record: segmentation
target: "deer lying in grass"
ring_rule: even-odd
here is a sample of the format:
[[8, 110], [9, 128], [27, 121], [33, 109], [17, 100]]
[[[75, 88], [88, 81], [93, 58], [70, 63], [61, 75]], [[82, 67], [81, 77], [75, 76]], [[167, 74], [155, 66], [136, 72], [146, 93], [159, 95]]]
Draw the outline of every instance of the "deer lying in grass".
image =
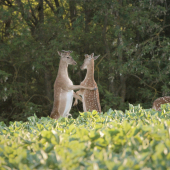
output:
[[157, 98], [153, 103], [152, 109], [154, 109], [158, 111], [161, 111], [161, 104], [163, 104], [170, 103], [170, 96], [165, 96], [163, 97]]
[[77, 95], [76, 94], [73, 90], [82, 89], [93, 90], [97, 90], [93, 87], [78, 85], [73, 85], [73, 83], [70, 79], [68, 75], [68, 65], [75, 65], [77, 64], [70, 55], [70, 53], [73, 51], [67, 51], [59, 52], [58, 50], [58, 53], [61, 57], [59, 65], [59, 69], [58, 72], [57, 77], [54, 84], [54, 99], [53, 108], [50, 117], [54, 119], [58, 119], [61, 115], [63, 117], [67, 117], [70, 115], [69, 113], [72, 105], [73, 97], [82, 101], [81, 97]]
[[[82, 90], [82, 89], [76, 92], [76, 94], [82, 96], [83, 104], [83, 108], [84, 112], [88, 111], [97, 110], [99, 112], [101, 112], [101, 109], [99, 95], [98, 88], [96, 91]], [[81, 70], [87, 69], [86, 77], [85, 78], [81, 83], [80, 85], [88, 87], [89, 86], [93, 86], [91, 87], [97, 88], [97, 85], [94, 79], [94, 60], [95, 60], [101, 55], [94, 57], [94, 53], [90, 54], [92, 55], [85, 55], [85, 59], [83, 65], [79, 68], [81, 68]], [[77, 105], [78, 102], [76, 98], [74, 104], [75, 105]]]

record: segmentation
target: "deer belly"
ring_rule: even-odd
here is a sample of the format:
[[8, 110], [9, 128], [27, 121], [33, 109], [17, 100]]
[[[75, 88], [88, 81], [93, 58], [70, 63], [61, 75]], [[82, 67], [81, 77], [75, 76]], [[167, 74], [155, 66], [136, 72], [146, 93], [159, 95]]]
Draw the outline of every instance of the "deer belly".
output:
[[82, 98], [83, 98], [83, 108], [84, 112], [88, 111], [97, 110], [98, 112], [102, 112], [100, 111], [101, 109], [99, 107], [100, 103], [97, 102], [97, 97], [98, 97], [96, 93], [98, 92], [96, 91], [92, 92], [94, 91], [85, 91], [85, 92]]
[[73, 98], [73, 89], [72, 91], [66, 92], [65, 95], [65, 100], [66, 104], [65, 102], [65, 107], [63, 115], [63, 117], [66, 117], [69, 113], [71, 109]]

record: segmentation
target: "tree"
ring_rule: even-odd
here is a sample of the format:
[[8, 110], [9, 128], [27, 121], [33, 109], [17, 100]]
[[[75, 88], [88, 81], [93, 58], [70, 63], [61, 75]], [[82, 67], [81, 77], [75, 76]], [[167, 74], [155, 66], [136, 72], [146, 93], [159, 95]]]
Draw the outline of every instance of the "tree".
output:
[[[103, 1], [97, 0], [93, 1], [75, 0], [27, 0], [29, 1], [21, 0], [2, 0], [0, 3], [0, 62], [0, 118], [5, 121], [16, 120], [26, 120], [27, 117], [35, 113], [40, 117], [49, 115], [51, 111], [53, 100], [53, 86], [57, 73], [59, 61], [57, 50], [74, 50], [73, 57], [78, 63], [77, 67], [70, 66], [69, 69], [70, 76], [75, 84], [79, 84], [84, 78], [86, 72], [80, 71], [79, 67], [84, 59], [84, 54], [90, 54], [94, 51], [95, 55], [102, 55], [95, 65], [95, 78], [99, 88], [102, 110], [107, 111], [110, 107], [114, 109], [126, 109], [129, 102], [135, 104], [141, 103], [146, 108], [151, 107], [153, 100], [158, 97], [170, 94], [169, 87], [169, 55], [170, 49], [169, 42], [170, 38], [169, 23], [170, 20], [169, 13], [170, 2], [159, 0], [142, 0], [138, 1], [128, 0], [107, 0]], [[82, 111], [82, 105], [80, 102], [77, 108], [73, 108], [71, 112], [75, 118], [79, 110]]]

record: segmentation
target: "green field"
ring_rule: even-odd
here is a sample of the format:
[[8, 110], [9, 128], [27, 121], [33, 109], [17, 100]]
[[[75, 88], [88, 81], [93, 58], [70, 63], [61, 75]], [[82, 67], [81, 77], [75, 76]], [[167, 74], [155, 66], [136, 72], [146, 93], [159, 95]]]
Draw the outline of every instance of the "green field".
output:
[[16, 169], [27, 170], [39, 169], [43, 170], [47, 169], [80, 170], [86, 169], [93, 170], [103, 169], [116, 170], [122, 170], [127, 169], [131, 170], [135, 169], [148, 170], [156, 169], [157, 170], [170, 169], [170, 105], [162, 105], [162, 112], [155, 111], [151, 109], [145, 110], [138, 106], [129, 105], [129, 109], [124, 112], [110, 109], [108, 112], [99, 115], [96, 111], [90, 112], [80, 113], [80, 116], [76, 119], [61, 118], [57, 121], [47, 117], [37, 118], [36, 115], [29, 117], [27, 122], [11, 122], [9, 126], [7, 126], [2, 122], [0, 122], [0, 170], [12, 170]]

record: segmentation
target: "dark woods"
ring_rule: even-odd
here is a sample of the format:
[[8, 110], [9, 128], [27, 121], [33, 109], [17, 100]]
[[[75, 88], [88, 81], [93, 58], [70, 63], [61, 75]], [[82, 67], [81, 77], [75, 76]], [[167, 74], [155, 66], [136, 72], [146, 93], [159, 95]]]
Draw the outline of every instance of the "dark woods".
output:
[[[100, 58], [95, 64], [95, 79], [98, 85], [102, 111], [105, 112], [110, 108], [123, 110], [128, 108], [128, 103], [136, 104], [140, 104], [145, 108], [151, 108], [153, 100], [158, 97], [166, 95], [170, 95], [170, 28], [170, 2], [165, 0], [140, 0], [138, 1], [130, 0], [50, 0], [1, 0], [0, 3], [0, 121], [28, 120], [27, 117], [36, 114], [40, 117], [49, 115], [51, 111], [53, 102], [53, 85], [56, 77], [60, 58], [57, 54], [57, 50], [70, 50], [74, 51], [72, 56], [78, 64], [75, 66], [69, 66], [69, 71], [70, 77], [76, 86], [84, 79], [86, 72], [79, 69], [82, 64], [84, 59], [84, 54], [90, 54], [94, 51], [95, 55], [101, 54]], [[82, 105], [79, 101], [79, 106], [71, 108], [71, 114], [75, 117], [79, 115], [78, 111], [82, 111]]]

